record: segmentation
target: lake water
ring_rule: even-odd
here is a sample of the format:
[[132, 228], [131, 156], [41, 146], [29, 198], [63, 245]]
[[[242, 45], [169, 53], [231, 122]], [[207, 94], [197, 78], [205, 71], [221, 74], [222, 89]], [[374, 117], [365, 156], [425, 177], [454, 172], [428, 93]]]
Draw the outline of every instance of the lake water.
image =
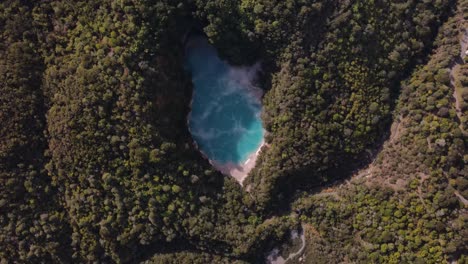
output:
[[190, 131], [200, 150], [211, 160], [218, 164], [235, 164], [242, 165], [258, 150], [263, 141], [264, 131], [260, 117], [261, 107], [261, 90], [253, 86], [252, 82], [254, 81], [259, 65], [255, 65], [248, 67], [233, 67], [220, 59], [215, 49], [202, 37], [193, 37], [188, 43], [186, 49], [186, 68], [191, 74], [194, 87], [192, 106], [192, 110], [189, 116], [189, 125]]

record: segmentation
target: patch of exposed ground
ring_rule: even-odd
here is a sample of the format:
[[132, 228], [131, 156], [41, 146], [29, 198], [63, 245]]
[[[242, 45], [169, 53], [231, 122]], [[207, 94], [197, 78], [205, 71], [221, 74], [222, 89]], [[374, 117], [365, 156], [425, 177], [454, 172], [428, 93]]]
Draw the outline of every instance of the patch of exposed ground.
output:
[[362, 232], [357, 232], [354, 238], [355, 241], [357, 242], [363, 247], [367, 249], [371, 249], [375, 247], [375, 245], [369, 242], [363, 240], [360, 233]]
[[461, 195], [458, 191], [455, 191], [454, 193], [458, 198], [464, 205], [466, 207], [468, 207], [468, 200]]
[[396, 191], [403, 189], [406, 185], [408, 181], [401, 179], [392, 180], [392, 177], [375, 177], [378, 175], [386, 175], [387, 173], [392, 171], [392, 164], [389, 164], [388, 161], [392, 152], [392, 149], [399, 145], [401, 137], [404, 133], [406, 121], [400, 116], [392, 123], [390, 130], [390, 135], [387, 141], [383, 143], [382, 151], [376, 155], [377, 156], [373, 160], [369, 165], [353, 174], [347, 184], [350, 184], [359, 180], [364, 180], [364, 184], [369, 185], [384, 185], [388, 186]]
[[420, 179], [420, 181], [417, 190], [417, 194], [419, 199], [423, 205], [426, 209], [427, 211], [427, 206], [422, 195], [422, 186], [423, 182], [429, 178], [430, 176], [426, 174], [422, 173], [419, 173]]

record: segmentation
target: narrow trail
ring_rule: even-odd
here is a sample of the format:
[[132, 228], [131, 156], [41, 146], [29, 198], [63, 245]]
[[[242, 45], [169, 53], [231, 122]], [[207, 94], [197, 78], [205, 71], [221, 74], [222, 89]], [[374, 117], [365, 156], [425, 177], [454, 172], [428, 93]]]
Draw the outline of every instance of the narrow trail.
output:
[[302, 244], [300, 249], [297, 251], [289, 255], [287, 259], [283, 261], [285, 262], [283, 263], [285, 263], [290, 260], [294, 258], [300, 254], [301, 254], [304, 249], [306, 245], [305, 236], [304, 231], [301, 235], [301, 240]]
[[428, 210], [427, 204], [425, 202], [423, 197], [422, 196], [422, 185], [424, 182], [425, 181], [430, 178], [430, 176], [426, 174], [422, 173], [420, 173], [420, 180], [419, 185], [417, 189], [417, 194], [419, 198], [419, 199], [423, 205], [426, 210]]
[[[468, 46], [468, 28], [465, 28], [463, 34], [463, 35], [460, 42], [461, 42], [461, 49], [460, 56], [463, 60], [467, 54], [466, 53]], [[462, 17], [462, 24], [466, 24], [466, 22]]]
[[455, 191], [454, 193], [458, 198], [464, 205], [466, 208], [468, 205], [468, 200], [463, 197], [458, 191]]
[[[285, 259], [281, 256], [277, 256], [278, 252], [274, 249], [267, 258], [267, 263], [272, 264], [286, 264], [289, 260], [293, 259], [303, 253], [303, 251], [305, 248], [306, 244], [305, 233], [305, 228], [303, 224], [302, 228], [302, 232], [299, 234], [301, 241], [301, 246], [296, 252], [290, 253], [286, 259]], [[294, 238], [293, 234], [291, 238]]]
[[[458, 10], [461, 27], [463, 32], [461, 33], [460, 40], [460, 56], [455, 61], [454, 65], [450, 69], [450, 83], [453, 89], [453, 96], [455, 100], [455, 107], [457, 116], [460, 121], [459, 127], [463, 134], [467, 135], [464, 125], [463, 116], [464, 114], [461, 108], [461, 102], [463, 101], [462, 94], [463, 89], [465, 89], [462, 84], [458, 78], [464, 74], [459, 72], [462, 70], [462, 65], [465, 65], [465, 58], [468, 54], [467, 47], [468, 49], [468, 29], [466, 21], [463, 15], [463, 11], [460, 11], [460, 5]], [[459, 193], [458, 191], [454, 191], [454, 194], [464, 205], [466, 208], [468, 205], [468, 200]]]
[[453, 96], [455, 100], [455, 107], [457, 116], [460, 121], [460, 125], [459, 126], [461, 130], [465, 135], [467, 134], [464, 127], [463, 122], [463, 112], [461, 108], [461, 103], [463, 99], [462, 96], [462, 91], [463, 87], [459, 81], [461, 66], [465, 64], [465, 58], [467, 54], [468, 42], [468, 29], [463, 26], [467, 23], [461, 14], [460, 17], [460, 24], [462, 25], [463, 31], [460, 37], [460, 56], [455, 60], [454, 65], [450, 68], [449, 72], [450, 76], [450, 83], [453, 89]]
[[339, 195], [337, 191], [331, 191], [329, 192], [321, 192], [317, 194], [316, 194], [313, 196], [317, 198], [322, 197], [332, 196], [336, 198], [334, 199], [340, 200], [344, 199], [340, 196]]

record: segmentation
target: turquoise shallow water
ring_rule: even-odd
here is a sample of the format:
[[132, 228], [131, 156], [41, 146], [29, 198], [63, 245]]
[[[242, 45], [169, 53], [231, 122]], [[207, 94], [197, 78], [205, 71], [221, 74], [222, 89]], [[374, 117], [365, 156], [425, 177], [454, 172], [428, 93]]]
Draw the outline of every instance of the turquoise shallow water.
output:
[[187, 70], [191, 72], [194, 88], [192, 106], [192, 110], [189, 116], [189, 127], [193, 137], [202, 152], [210, 159], [223, 164], [231, 162], [235, 164], [242, 164], [248, 159], [249, 155], [255, 152], [260, 146], [263, 140], [264, 132], [260, 118], [261, 104], [258, 89], [252, 86], [252, 82], [255, 76], [257, 66], [247, 67], [234, 67], [219, 59], [215, 49], [207, 43], [206, 39], [200, 37], [191, 39], [187, 45], [186, 66]]

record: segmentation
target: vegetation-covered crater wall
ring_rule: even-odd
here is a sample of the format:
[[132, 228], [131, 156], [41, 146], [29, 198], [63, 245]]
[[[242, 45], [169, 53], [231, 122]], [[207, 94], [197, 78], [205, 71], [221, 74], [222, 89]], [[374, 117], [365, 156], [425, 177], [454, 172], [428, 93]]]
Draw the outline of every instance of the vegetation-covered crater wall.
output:
[[[38, 1], [7, 0], [0, 4], [0, 226], [0, 259], [5, 262], [106, 263], [262, 263], [265, 253], [300, 223], [306, 226], [307, 244], [303, 257], [311, 263], [348, 261], [393, 263], [412, 262], [438, 263], [453, 260], [466, 261], [466, 150], [466, 65], [461, 57], [459, 40], [466, 30], [467, 1], [268, 1], [150, 1], [66, 1], [58, 0]], [[242, 189], [235, 181], [216, 172], [193, 146], [186, 122], [192, 86], [190, 77], [183, 69], [183, 36], [194, 25], [201, 27], [222, 56], [232, 64], [244, 64], [261, 59], [263, 67], [262, 85], [265, 90], [263, 120], [268, 133], [267, 145]], [[323, 184], [345, 176], [365, 165], [370, 166], [349, 179], [351, 183], [322, 188]]]

